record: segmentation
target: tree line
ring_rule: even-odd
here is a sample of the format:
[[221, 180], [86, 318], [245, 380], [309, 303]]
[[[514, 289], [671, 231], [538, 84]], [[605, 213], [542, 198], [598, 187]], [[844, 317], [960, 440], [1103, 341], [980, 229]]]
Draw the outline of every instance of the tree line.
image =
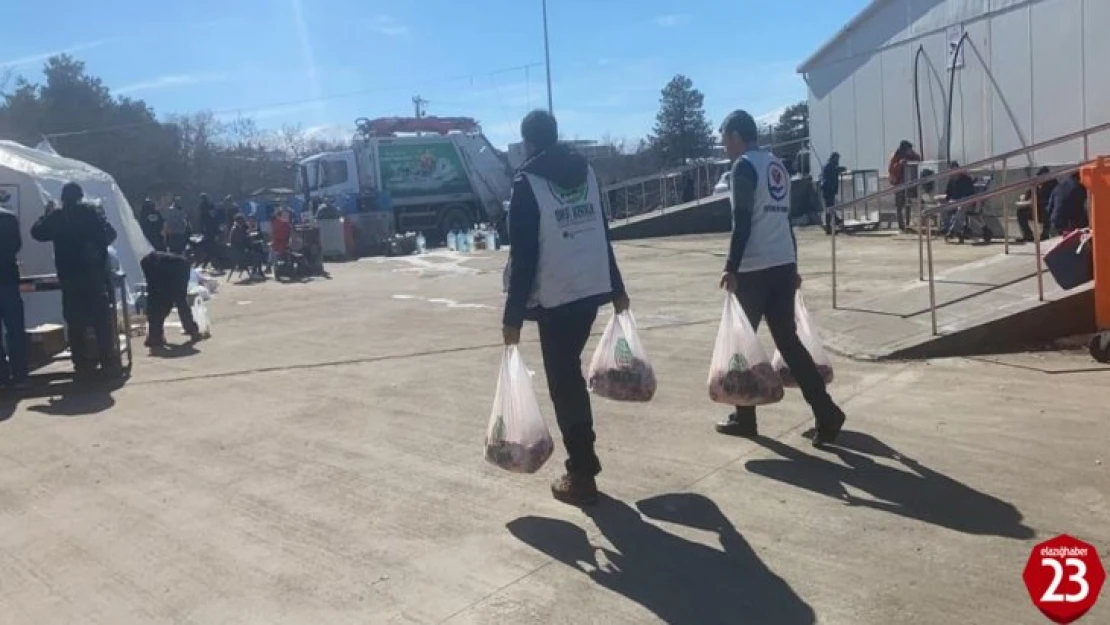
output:
[[64, 54], [46, 60], [41, 82], [22, 76], [0, 76], [0, 137], [33, 146], [46, 139], [59, 154], [89, 163], [113, 176], [132, 205], [137, 207], [146, 196], [166, 203], [171, 196], [182, 196], [189, 205], [202, 191], [217, 199], [228, 194], [238, 198], [261, 188], [290, 187], [293, 181], [292, 163], [303, 156], [330, 149], [339, 149], [346, 144], [307, 136], [300, 126], [286, 126], [277, 131], [262, 130], [251, 117], [222, 118], [210, 111], [170, 115], [160, 119], [152, 107], [140, 99], [112, 94], [99, 78], [87, 74], [84, 63]]

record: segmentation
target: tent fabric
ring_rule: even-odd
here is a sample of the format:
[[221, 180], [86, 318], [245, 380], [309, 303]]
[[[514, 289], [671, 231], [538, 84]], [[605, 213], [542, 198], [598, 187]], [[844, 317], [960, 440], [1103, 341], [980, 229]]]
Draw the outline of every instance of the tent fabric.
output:
[[[23, 276], [55, 274], [52, 244], [35, 241], [30, 237], [30, 228], [43, 213], [46, 203], [52, 199], [59, 205], [62, 185], [72, 181], [82, 186], [87, 201], [98, 203], [103, 208], [105, 216], [118, 233], [114, 246], [120, 266], [126, 275], [129, 292], [135, 292], [135, 285], [144, 281], [139, 260], [152, 250], [128, 202], [112, 176], [86, 163], [8, 141], [0, 141], [0, 204], [15, 213], [19, 219], [23, 243], [19, 258]], [[62, 323], [60, 296], [56, 293], [24, 294], [28, 327], [43, 323]]]

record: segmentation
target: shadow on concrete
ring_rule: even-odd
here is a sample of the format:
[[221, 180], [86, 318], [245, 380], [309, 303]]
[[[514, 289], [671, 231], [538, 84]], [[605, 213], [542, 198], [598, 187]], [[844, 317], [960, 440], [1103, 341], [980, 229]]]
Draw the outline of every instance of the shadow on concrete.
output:
[[[524, 517], [508, 523], [507, 528], [519, 540], [590, 577], [596, 583], [643, 606], [670, 625], [752, 624], [809, 625], [817, 621], [813, 609], [782, 579], [776, 575], [763, 562], [711, 499], [696, 494], [667, 494], [638, 502], [639, 511], [622, 502], [605, 496], [599, 505], [585, 510], [614, 549], [593, 546], [584, 530], [566, 521], [536, 517]], [[641, 517], [641, 512], [648, 518], [715, 533], [719, 547], [694, 542], [668, 532]]]
[[183, 358], [192, 356], [202, 353], [195, 348], [192, 342], [177, 345], [169, 344], [161, 348], [150, 348], [149, 351], [150, 356], [162, 359], [172, 359]]
[[0, 422], [6, 421], [13, 416], [16, 408], [17, 408], [19, 399], [16, 397], [0, 397]]
[[[823, 448], [828, 452], [835, 453], [846, 466], [801, 451], [779, 441], [763, 437], [754, 439], [759, 445], [779, 455], [780, 459], [751, 460], [744, 465], [752, 473], [777, 480], [857, 506], [871, 508], [974, 535], [992, 535], [1016, 539], [1028, 539], [1034, 537], [1034, 531], [1022, 523], [1023, 517], [1016, 507], [926, 467], [867, 434], [845, 431], [839, 436], [835, 445]], [[900, 463], [906, 471], [876, 462], [875, 457]], [[847, 487], [867, 493], [871, 498], [864, 499], [851, 494]]]
[[47, 398], [47, 403], [29, 406], [27, 410], [51, 416], [70, 417], [85, 416], [101, 413], [113, 407], [115, 403], [111, 393], [121, 388], [126, 383], [126, 379], [119, 378], [108, 380], [68, 381], [55, 384], [34, 386], [23, 394], [24, 399]]

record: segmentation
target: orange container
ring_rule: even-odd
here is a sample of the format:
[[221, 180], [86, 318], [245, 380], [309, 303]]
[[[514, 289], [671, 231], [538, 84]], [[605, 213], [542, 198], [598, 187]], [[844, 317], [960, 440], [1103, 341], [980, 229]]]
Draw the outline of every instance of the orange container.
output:
[[1081, 181], [1088, 191], [1090, 200], [1089, 210], [1092, 233], [1096, 324], [1100, 330], [1110, 330], [1110, 156], [1100, 156], [1091, 164], [1081, 168]]

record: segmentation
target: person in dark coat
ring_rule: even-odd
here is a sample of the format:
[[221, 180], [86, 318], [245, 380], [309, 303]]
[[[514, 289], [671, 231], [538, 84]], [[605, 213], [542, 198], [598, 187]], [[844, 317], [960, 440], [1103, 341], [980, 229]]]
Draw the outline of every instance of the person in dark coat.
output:
[[1086, 208], [1087, 191], [1080, 181], [1078, 171], [1062, 180], [1053, 192], [1050, 202], [1050, 220], [1053, 228], [1057, 234], [1066, 234], [1072, 231], [1089, 227], [1089, 219]]
[[18, 219], [14, 213], [0, 207], [0, 323], [4, 331], [4, 340], [0, 340], [0, 387], [9, 386], [18, 390], [25, 386], [28, 373], [28, 350], [25, 325], [24, 306], [19, 288], [20, 274], [17, 257], [22, 245], [22, 241]]
[[833, 218], [839, 227], [843, 220], [831, 209], [835, 208], [840, 185], [840, 175], [845, 172], [846, 168], [840, 166], [840, 156], [838, 152], [833, 152], [822, 170], [821, 187], [825, 208], [824, 224], [826, 233], [831, 235]]
[[[116, 373], [121, 369], [109, 296], [108, 248], [116, 238], [116, 232], [99, 210], [84, 201], [83, 189], [76, 183], [70, 182], [63, 187], [61, 195], [62, 209], [49, 209], [31, 228], [31, 235], [36, 241], [53, 243], [56, 272], [62, 289], [63, 314], [67, 327], [71, 354], [76, 373], [82, 375], [94, 373], [99, 365], [105, 373]], [[96, 353], [89, 353], [86, 338], [90, 329], [96, 336]]]
[[182, 255], [159, 251], [154, 251], [142, 258], [140, 263], [147, 285], [147, 307], [148, 333], [145, 345], [153, 349], [165, 347], [164, 322], [170, 311], [176, 307], [183, 329], [190, 337], [191, 341], [196, 342], [203, 338], [195, 321], [187, 299], [188, 286], [191, 269], [189, 261]]
[[166, 246], [164, 234], [165, 219], [157, 209], [154, 202], [151, 198], [147, 197], [142, 204], [139, 217], [140, 225], [145, 236], [148, 241], [155, 250], [165, 250]]

